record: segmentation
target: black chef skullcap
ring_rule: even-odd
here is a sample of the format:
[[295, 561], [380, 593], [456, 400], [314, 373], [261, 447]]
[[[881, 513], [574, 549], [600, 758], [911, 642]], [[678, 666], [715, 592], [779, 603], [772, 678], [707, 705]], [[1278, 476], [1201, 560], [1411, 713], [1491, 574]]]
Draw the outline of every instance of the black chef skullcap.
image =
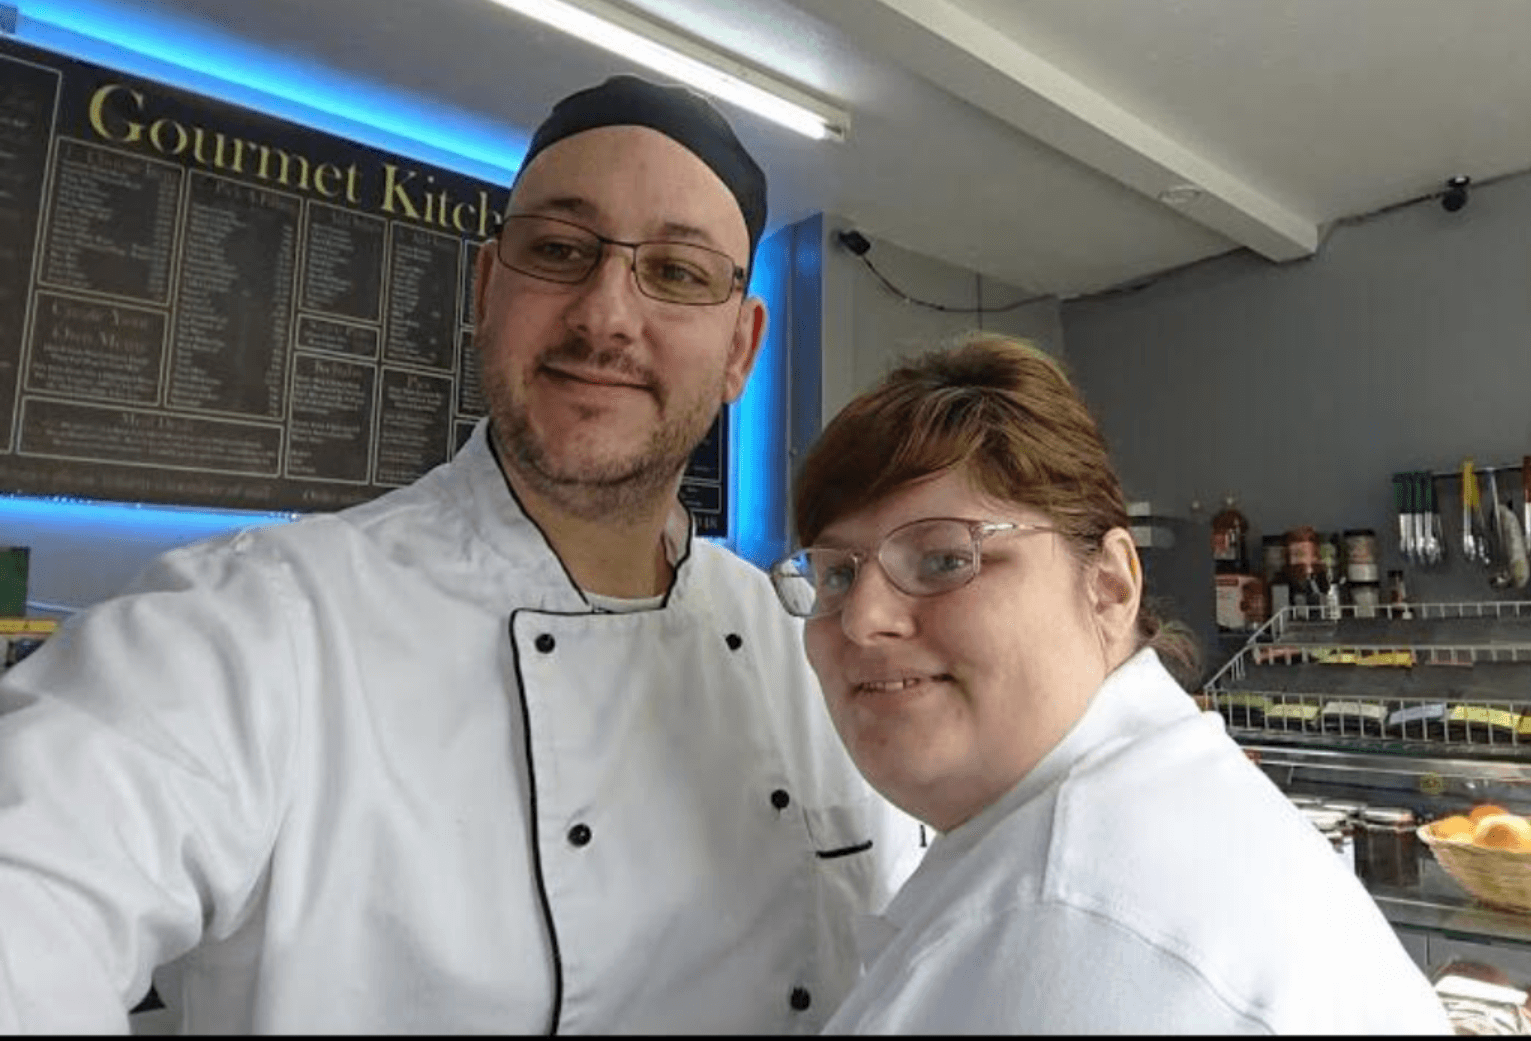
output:
[[700, 94], [685, 87], [661, 85], [630, 75], [615, 75], [599, 85], [576, 92], [560, 101], [537, 129], [517, 175], [517, 180], [541, 151], [564, 138], [599, 127], [627, 125], [647, 126], [668, 136], [698, 156], [724, 182], [737, 201], [748, 230], [751, 265], [767, 216], [766, 180], [762, 170], [745, 149], [724, 117]]

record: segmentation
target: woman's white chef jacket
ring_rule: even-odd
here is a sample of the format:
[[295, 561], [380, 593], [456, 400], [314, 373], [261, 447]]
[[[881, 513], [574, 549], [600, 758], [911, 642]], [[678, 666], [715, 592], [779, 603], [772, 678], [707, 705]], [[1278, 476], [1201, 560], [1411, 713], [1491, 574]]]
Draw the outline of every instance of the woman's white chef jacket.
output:
[[479, 426], [462, 453], [412, 486], [342, 513], [257, 530], [166, 554], [129, 594], [75, 617], [0, 685], [0, 1031], [124, 1029], [157, 964], [156, 986], [190, 1031], [437, 1032], [780, 1032], [818, 1029], [857, 974], [852, 912], [881, 906], [918, 854], [916, 825], [873, 798], [840, 747], [800, 647], [800, 625], [784, 615], [761, 571], [691, 534], [679, 508], [668, 538], [679, 572], [663, 610], [593, 615], [555, 555], [509, 494]]
[[1004, 798], [935, 841], [906, 887], [861, 935], [871, 961], [869, 971], [827, 1026], [827, 1032], [1307, 1033], [1451, 1033], [1441, 1005], [1365, 889], [1328, 843], [1225, 733], [1220, 718], [1199, 711], [1147, 648], [1113, 671], [1065, 739]]

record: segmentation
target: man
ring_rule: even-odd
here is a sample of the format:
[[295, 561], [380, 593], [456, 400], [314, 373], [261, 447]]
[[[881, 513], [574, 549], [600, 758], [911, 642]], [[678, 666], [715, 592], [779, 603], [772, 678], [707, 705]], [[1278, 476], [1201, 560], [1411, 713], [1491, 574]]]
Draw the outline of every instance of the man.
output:
[[128, 594], [76, 617], [0, 684], [0, 1030], [117, 1029], [151, 980], [188, 1031], [784, 1032], [821, 1026], [855, 976], [852, 915], [880, 903], [912, 862], [915, 826], [871, 795], [839, 748], [799, 643], [762, 573], [693, 535], [675, 494], [683, 465], [722, 405], [743, 391], [767, 319], [745, 284], [765, 218], [765, 179], [719, 115], [697, 95], [621, 76], [562, 101], [535, 135], [499, 234], [477, 258], [477, 344], [491, 414], [452, 462], [369, 504], [175, 551], [161, 558]]

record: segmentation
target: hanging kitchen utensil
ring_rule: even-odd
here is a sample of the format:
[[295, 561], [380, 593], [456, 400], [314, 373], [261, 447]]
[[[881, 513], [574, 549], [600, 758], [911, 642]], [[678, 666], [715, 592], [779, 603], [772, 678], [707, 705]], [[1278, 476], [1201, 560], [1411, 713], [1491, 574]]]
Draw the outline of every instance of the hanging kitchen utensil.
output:
[[1486, 527], [1489, 545], [1488, 561], [1491, 587], [1498, 589], [1508, 588], [1512, 580], [1509, 567], [1508, 536], [1504, 522], [1505, 515], [1499, 500], [1495, 467], [1488, 467], [1484, 471], [1488, 486], [1488, 501], [1487, 505], [1488, 521]]
[[1523, 456], [1521, 472], [1522, 476], [1523, 505], [1524, 519], [1524, 532], [1528, 545], [1531, 545], [1531, 455]]
[[1491, 544], [1491, 549], [1498, 549], [1492, 544], [1502, 542], [1505, 534], [1501, 527], [1497, 512], [1499, 497], [1497, 485], [1496, 468], [1489, 467], [1482, 470], [1488, 485], [1488, 497], [1491, 511], [1490, 526], [1492, 531]]
[[1406, 561], [1413, 562], [1414, 552], [1407, 508], [1406, 497], [1407, 488], [1406, 483], [1407, 475], [1402, 473], [1393, 473], [1392, 480], [1394, 504], [1397, 521], [1400, 553]]
[[1476, 514], [1474, 507], [1477, 500], [1477, 486], [1472, 458], [1463, 460], [1461, 471], [1461, 488], [1463, 547], [1465, 559], [1469, 561], [1479, 561], [1479, 546], [1477, 536]]
[[1430, 471], [1422, 471], [1418, 474], [1421, 493], [1421, 522], [1424, 533], [1425, 561], [1430, 564], [1437, 564], [1446, 558], [1446, 548], [1443, 521], [1436, 504], [1434, 480]]
[[1415, 530], [1415, 515], [1409, 501], [1413, 477], [1412, 473], [1395, 473], [1393, 484], [1393, 501], [1398, 507], [1398, 548], [1407, 560], [1415, 560], [1419, 553], [1419, 537]]
[[[1490, 525], [1490, 583], [1493, 588], [1502, 589], [1510, 587], [1514, 580], [1512, 564], [1514, 557], [1510, 533], [1520, 534], [1520, 527], [1513, 514], [1499, 499], [1495, 468], [1489, 468], [1485, 470], [1489, 489], [1489, 502], [1488, 509], [1492, 518]], [[1524, 553], [1523, 541], [1520, 552]]]
[[1400, 554], [1408, 561], [1412, 563], [1415, 559], [1410, 520], [1407, 510], [1406, 497], [1408, 475], [1395, 472], [1392, 476], [1393, 495], [1398, 527]]
[[1494, 549], [1488, 512], [1483, 505], [1481, 480], [1475, 470], [1473, 482], [1475, 541], [1477, 545], [1479, 562], [1490, 568], [1494, 565]]
[[1509, 580], [1507, 584], [1517, 589], [1524, 588], [1531, 579], [1531, 563], [1527, 554], [1527, 541], [1511, 505], [1512, 500], [1507, 497], [1498, 507], [1505, 533], [1504, 550]]

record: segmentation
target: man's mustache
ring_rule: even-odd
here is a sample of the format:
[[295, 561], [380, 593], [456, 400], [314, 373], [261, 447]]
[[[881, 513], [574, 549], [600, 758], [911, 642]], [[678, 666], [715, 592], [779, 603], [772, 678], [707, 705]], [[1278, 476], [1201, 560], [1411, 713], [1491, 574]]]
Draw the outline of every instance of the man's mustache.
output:
[[547, 349], [537, 358], [537, 367], [566, 363], [600, 371], [641, 383], [657, 393], [661, 388], [661, 383], [656, 374], [633, 361], [626, 351], [620, 348], [607, 348], [597, 351], [585, 338], [574, 335]]

